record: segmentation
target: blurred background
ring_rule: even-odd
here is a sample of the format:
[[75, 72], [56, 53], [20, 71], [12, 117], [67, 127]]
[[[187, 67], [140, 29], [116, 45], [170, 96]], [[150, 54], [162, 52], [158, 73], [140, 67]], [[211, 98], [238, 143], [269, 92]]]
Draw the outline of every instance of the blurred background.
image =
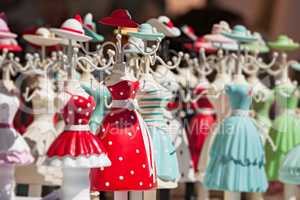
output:
[[[191, 25], [199, 36], [210, 31], [212, 24], [224, 19], [232, 25], [239, 23], [243, 23], [251, 29], [262, 33], [266, 40], [273, 40], [277, 34], [285, 33], [295, 40], [300, 42], [300, 29], [296, 21], [300, 16], [299, 7], [300, 9], [300, 1], [296, 0], [199, 0], [87, 0], [0, 0], [0, 11], [4, 11], [7, 15], [9, 24], [12, 30], [20, 34], [27, 32], [34, 27], [42, 25], [52, 27], [58, 27], [67, 18], [73, 16], [78, 13], [83, 15], [90, 11], [96, 20], [108, 15], [116, 8], [124, 8], [129, 10], [135, 20], [140, 23], [152, 17], [156, 17], [160, 15], [166, 15], [172, 18], [176, 26], [186, 24]], [[98, 32], [106, 35], [112, 32], [110, 28], [98, 24]], [[295, 58], [299, 53], [295, 52], [292, 56]]]

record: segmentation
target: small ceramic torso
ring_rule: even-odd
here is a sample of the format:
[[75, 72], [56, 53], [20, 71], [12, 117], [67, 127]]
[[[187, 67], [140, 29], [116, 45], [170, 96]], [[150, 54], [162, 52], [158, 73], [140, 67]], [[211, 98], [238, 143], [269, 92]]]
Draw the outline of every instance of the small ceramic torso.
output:
[[167, 92], [165, 88], [161, 86], [155, 81], [151, 75], [144, 75], [144, 77], [142, 77], [140, 81], [141, 85], [142, 85], [137, 97], [139, 102], [139, 110], [147, 125], [159, 127], [163, 126], [164, 121], [164, 117], [163, 115], [164, 111], [166, 108], [171, 96], [170, 96], [169, 92]]
[[275, 93], [275, 95], [276, 105], [280, 106], [279, 107], [280, 111], [291, 110], [295, 110], [297, 107], [299, 98], [297, 88], [291, 85], [278, 85], [279, 86], [276, 86], [274, 91]]
[[92, 96], [90, 96], [87, 98], [80, 96], [70, 94], [71, 96], [69, 101], [65, 107], [63, 108], [63, 112], [62, 114], [66, 125], [85, 125], [89, 123], [89, 120], [95, 108], [96, 104]]
[[250, 107], [252, 103], [252, 98], [250, 95], [250, 89], [248, 85], [236, 84], [232, 85], [226, 85], [225, 87], [226, 93], [229, 97], [230, 104], [232, 109], [241, 110], [249, 110]]
[[[259, 120], [265, 121], [265, 122], [269, 121], [271, 123], [269, 115], [270, 110], [274, 101], [274, 95], [272, 91], [268, 89], [265, 91], [261, 91], [265, 93], [263, 94], [267, 96], [262, 100], [258, 100], [260, 101], [255, 100], [255, 98], [254, 97], [253, 104], [253, 109], [256, 113], [255, 118]], [[269, 125], [271, 125], [270, 123]]]
[[50, 124], [53, 120], [53, 115], [56, 111], [56, 109], [54, 105], [55, 94], [53, 90], [53, 86], [50, 80], [46, 79], [45, 80], [40, 82], [41, 88], [42, 89], [38, 89], [38, 91], [36, 95], [32, 98], [32, 106], [33, 108], [34, 120], [43, 120], [45, 121], [49, 120]]

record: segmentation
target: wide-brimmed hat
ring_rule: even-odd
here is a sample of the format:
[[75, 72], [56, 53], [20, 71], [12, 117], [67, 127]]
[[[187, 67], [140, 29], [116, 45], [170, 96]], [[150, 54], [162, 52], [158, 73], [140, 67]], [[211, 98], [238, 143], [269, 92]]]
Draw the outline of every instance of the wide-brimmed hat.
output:
[[7, 24], [5, 15], [2, 11], [2, 13], [0, 13], [0, 38], [16, 38], [17, 36], [17, 34], [11, 32]]
[[67, 19], [61, 26], [61, 28], [51, 28], [50, 31], [51, 31], [59, 36], [64, 38], [81, 42], [86, 42], [92, 39], [92, 38], [86, 35], [82, 25], [82, 21], [77, 14], [76, 19], [74, 18]]
[[159, 16], [161, 17], [149, 19], [147, 22], [157, 29], [157, 31], [158, 31], [164, 34], [165, 36], [170, 37], [176, 37], [180, 36], [181, 32], [180, 32], [179, 28], [175, 27], [172, 21], [166, 16]]
[[102, 24], [111, 26], [116, 27], [131, 27], [133, 28], [138, 26], [138, 24], [130, 18], [132, 17], [128, 11], [129, 10], [121, 9], [117, 9], [112, 12], [110, 16], [102, 18], [102, 19], [98, 21], [98, 22]]
[[295, 50], [299, 48], [299, 43], [293, 41], [292, 39], [285, 35], [279, 35], [276, 40], [272, 42], [268, 42], [268, 44], [270, 47], [270, 48], [278, 50], [289, 51]]
[[235, 41], [234, 40], [224, 36], [224, 35], [221, 34], [227, 32], [227, 33], [231, 32], [231, 30], [228, 23], [224, 21], [222, 21], [217, 24], [214, 24], [212, 28], [212, 30], [210, 34], [207, 34], [203, 37], [208, 41], [222, 43], [235, 43]]
[[91, 13], [90, 13], [86, 14], [86, 15], [84, 19], [83, 27], [86, 35], [91, 37], [92, 38], [92, 42], [102, 42], [104, 39], [104, 37], [96, 32], [97, 31], [96, 29], [96, 25], [94, 21], [93, 22], [93, 17]]
[[269, 51], [269, 47], [267, 46], [260, 33], [255, 32], [255, 33], [252, 34], [258, 39], [254, 42], [248, 43], [242, 45], [242, 49], [245, 49], [251, 52], [255, 52], [257, 51], [261, 53], [268, 53]]
[[34, 45], [41, 46], [53, 46], [61, 43], [62, 39], [62, 38], [55, 37], [55, 35], [49, 31], [50, 30], [44, 27], [41, 27], [36, 30], [35, 34], [24, 34], [23, 37], [25, 40]]
[[149, 24], [148, 23], [144, 23], [140, 25], [137, 32], [128, 32], [128, 35], [139, 38], [145, 40], [153, 41], [162, 39], [164, 36], [164, 34], [160, 32], [157, 32], [157, 30]]
[[[140, 49], [144, 50], [144, 43], [142, 39], [131, 36], [130, 36], [128, 40], [130, 42], [127, 48], [124, 49], [124, 52], [127, 53], [134, 53], [136, 54], [141, 53], [136, 47], [137, 45]], [[135, 45], [130, 44], [130, 43], [134, 43]]]
[[1, 38], [0, 41], [0, 50], [7, 49], [5, 50], [16, 52], [22, 51], [22, 48], [18, 45], [17, 41], [13, 38]]
[[222, 34], [227, 37], [235, 40], [239, 42], [253, 42], [258, 39], [253, 35], [251, 33], [245, 26], [241, 25], [237, 25], [235, 26], [234, 26], [232, 31], [230, 32], [223, 32]]

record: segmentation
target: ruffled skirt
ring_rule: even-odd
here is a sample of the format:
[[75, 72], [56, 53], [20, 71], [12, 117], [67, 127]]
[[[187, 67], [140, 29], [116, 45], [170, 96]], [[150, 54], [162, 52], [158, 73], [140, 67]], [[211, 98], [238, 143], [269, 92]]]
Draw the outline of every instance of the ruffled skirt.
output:
[[267, 190], [268, 184], [264, 168], [265, 160], [263, 145], [257, 128], [251, 118], [244, 116], [230, 116], [221, 123], [219, 128], [218, 133], [215, 137], [210, 153], [210, 158], [204, 179], [204, 185], [208, 188], [214, 190], [223, 190], [235, 192], [263, 192]]
[[18, 133], [12, 128], [1, 128], [0, 131], [0, 165], [27, 165], [33, 162], [34, 160], [30, 152], [30, 148], [29, 147], [21, 135]]
[[299, 158], [300, 152], [300, 145], [298, 145], [298, 146], [291, 150], [284, 159], [280, 168], [279, 173], [279, 180], [280, 180], [285, 183], [290, 184], [294, 184], [299, 185], [300, 183], [300, 156]]
[[100, 140], [89, 131], [65, 131], [60, 134], [52, 144], [48, 150], [46, 164], [53, 165], [51, 166], [59, 167], [86, 168], [90, 168], [110, 166], [111, 163], [102, 145]]
[[35, 121], [28, 127], [26, 132], [23, 135], [31, 150], [32, 155], [35, 157], [36, 163], [38, 165], [43, 163], [46, 158], [46, 154], [48, 149], [58, 134], [56, 131], [52, 121], [45, 121], [39, 120], [41, 121]]

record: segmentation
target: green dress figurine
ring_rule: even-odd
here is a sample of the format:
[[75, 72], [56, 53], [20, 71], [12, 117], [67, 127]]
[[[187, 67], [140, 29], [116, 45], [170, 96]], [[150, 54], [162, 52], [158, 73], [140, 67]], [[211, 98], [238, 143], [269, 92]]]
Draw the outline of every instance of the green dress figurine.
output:
[[298, 144], [300, 144], [300, 136], [299, 132], [300, 128], [300, 118], [296, 114], [296, 110], [298, 103], [299, 93], [298, 89], [295, 85], [291, 84], [281, 84], [275, 87], [274, 92], [276, 105], [279, 106], [279, 114], [275, 119], [270, 130], [270, 136], [274, 142], [276, 146], [276, 150], [274, 152], [270, 144], [266, 144], [265, 148], [266, 150], [266, 170], [269, 181], [277, 181], [278, 179], [279, 169], [282, 162], [287, 153], [292, 149]]
[[[272, 105], [274, 101], [274, 95], [272, 91], [270, 90], [266, 91], [265, 90], [265, 95], [266, 95], [264, 99], [258, 101], [254, 98], [253, 102], [252, 107], [255, 112], [255, 119], [260, 128], [266, 133], [269, 134], [270, 129], [272, 125], [272, 121], [270, 118], [269, 113]], [[264, 142], [265, 144], [265, 139]]]

